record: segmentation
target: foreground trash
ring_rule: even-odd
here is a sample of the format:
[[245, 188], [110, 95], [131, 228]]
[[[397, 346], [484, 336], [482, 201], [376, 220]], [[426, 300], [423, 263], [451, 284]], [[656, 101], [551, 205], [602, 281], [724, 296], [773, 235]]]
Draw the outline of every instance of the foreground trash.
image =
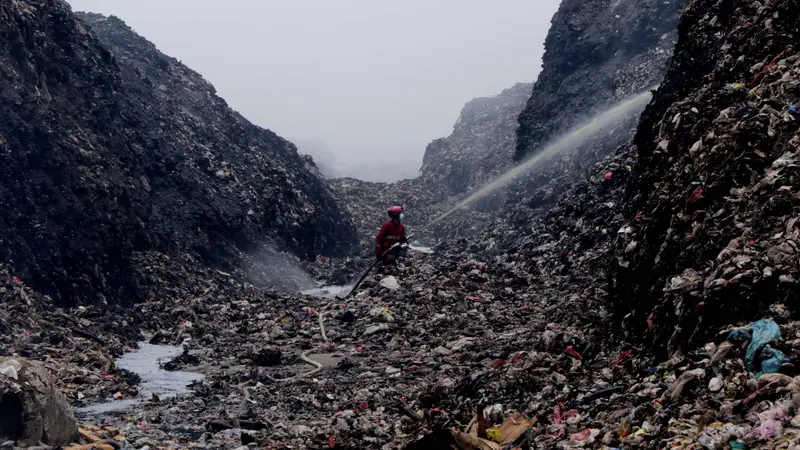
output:
[[39, 362], [20, 358], [10, 358], [0, 362], [0, 440], [10, 439], [18, 441], [23, 445], [32, 446], [42, 443], [55, 446], [71, 443], [76, 434], [76, 423], [68, 403], [56, 386], [53, 379], [44, 365]]

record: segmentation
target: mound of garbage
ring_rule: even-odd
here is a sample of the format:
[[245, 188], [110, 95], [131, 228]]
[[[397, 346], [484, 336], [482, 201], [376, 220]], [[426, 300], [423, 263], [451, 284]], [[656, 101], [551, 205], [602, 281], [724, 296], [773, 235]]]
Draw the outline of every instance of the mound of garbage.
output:
[[763, 4], [751, 1], [732, 9], [713, 2], [696, 1], [686, 6], [681, 25], [682, 37], [665, 81], [643, 117], [634, 142], [639, 156], [623, 201], [629, 234], [617, 243], [618, 249], [639, 242], [614, 269], [614, 298], [620, 302], [619, 308], [628, 310], [626, 329], [650, 343], [655, 351], [666, 357], [696, 346], [721, 326], [753, 319], [777, 304], [791, 305], [796, 294], [798, 232], [794, 202], [799, 150], [800, 58], [797, 47], [797, 6], [790, 3]]
[[13, 263], [17, 275], [62, 304], [117, 302], [129, 304], [138, 298], [132, 282], [132, 252], [154, 250], [178, 257], [189, 252], [211, 265], [226, 268], [237, 267], [240, 255], [268, 245], [312, 261], [317, 255], [343, 256], [357, 240], [351, 218], [336, 204], [329, 186], [309, 161], [299, 156], [293, 145], [267, 130], [256, 127], [229, 108], [201, 76], [163, 54], [119, 20], [87, 14], [78, 19], [65, 1], [14, 0], [0, 3], [0, 33], [7, 44], [0, 51], [4, 76], [0, 86], [0, 197], [0, 260]]
[[[611, 106], [658, 85], [664, 75], [677, 35], [676, 25], [683, 2], [575, 1], [562, 1], [546, 40], [543, 68], [535, 84], [519, 83], [494, 97], [476, 99], [465, 105], [451, 135], [433, 142], [427, 147], [420, 178], [388, 184], [372, 183], [366, 184], [350, 179], [333, 181], [340, 199], [360, 223], [366, 216], [375, 218], [359, 226], [362, 239], [374, 232], [384, 215], [382, 209], [394, 202], [408, 207], [410, 228], [423, 226], [453, 207], [468, 194], [492, 181], [512, 167], [512, 160], [522, 161], [542, 151], [554, 139], [582, 125]], [[499, 189], [474, 201], [463, 214], [457, 214], [425, 230], [427, 242], [440, 242], [476, 234], [488, 226], [511, 205], [524, 205], [524, 217], [531, 217], [530, 208], [545, 212], [572, 186], [584, 180], [583, 175], [634, 135], [638, 114], [625, 114], [612, 121], [599, 132], [521, 177], [507, 189]]]
[[[515, 155], [517, 161], [523, 160], [536, 152], [553, 137], [568, 130], [598, 111], [630, 96], [656, 86], [661, 81], [676, 41], [678, 19], [684, 2], [680, 0], [672, 1], [652, 0], [630, 1], [606, 0], [563, 0], [553, 19], [551, 28], [546, 39], [542, 71], [533, 87], [532, 94], [519, 117]], [[612, 149], [628, 140], [626, 132], [605, 138]], [[635, 126], [635, 119], [631, 119], [625, 129]]]
[[[386, 208], [396, 204], [406, 207], [407, 223], [413, 228], [422, 228], [434, 218], [453, 207], [468, 192], [484, 185], [511, 167], [518, 116], [530, 94], [531, 84], [519, 83], [494, 97], [473, 99], [464, 106], [450, 136], [433, 141], [426, 149], [420, 177], [389, 183], [367, 182], [351, 178], [332, 179], [331, 183], [336, 191], [338, 200], [345, 205], [356, 221], [363, 244], [370, 250], [369, 243], [386, 217]], [[435, 242], [461, 235], [469, 235], [481, 229], [496, 215], [505, 198], [504, 191], [497, 191], [476, 204], [478, 209], [467, 216], [455, 217], [428, 230], [425, 235], [427, 242]]]
[[[421, 170], [422, 182], [427, 189], [437, 186], [442, 186], [447, 189], [443, 194], [447, 196], [460, 195], [479, 187], [500, 175], [511, 167], [515, 138], [515, 131], [518, 126], [517, 118], [531, 94], [532, 83], [519, 83], [494, 97], [473, 99], [464, 106], [450, 136], [433, 141], [426, 149]], [[502, 196], [492, 203], [496, 207], [502, 206]]]

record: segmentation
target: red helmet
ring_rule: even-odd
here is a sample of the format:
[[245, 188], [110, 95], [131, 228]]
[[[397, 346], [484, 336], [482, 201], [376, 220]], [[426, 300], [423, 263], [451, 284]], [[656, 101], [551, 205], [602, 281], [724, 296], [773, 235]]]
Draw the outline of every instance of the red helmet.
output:
[[392, 206], [388, 211], [389, 216], [395, 218], [395, 217], [399, 218], [400, 214], [403, 213], [403, 208], [400, 206]]

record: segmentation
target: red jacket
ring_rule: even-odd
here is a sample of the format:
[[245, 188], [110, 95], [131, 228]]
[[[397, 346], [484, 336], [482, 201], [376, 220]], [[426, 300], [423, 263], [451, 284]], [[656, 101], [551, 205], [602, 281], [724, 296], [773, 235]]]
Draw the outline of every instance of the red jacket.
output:
[[400, 223], [391, 219], [383, 224], [376, 238], [376, 250], [381, 248], [381, 253], [385, 251], [397, 242], [405, 242], [406, 236], [404, 226]]

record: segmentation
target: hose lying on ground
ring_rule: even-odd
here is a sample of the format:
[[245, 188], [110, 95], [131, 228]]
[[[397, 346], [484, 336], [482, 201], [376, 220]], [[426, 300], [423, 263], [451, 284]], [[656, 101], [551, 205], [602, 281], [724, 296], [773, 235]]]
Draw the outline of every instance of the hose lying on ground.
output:
[[[291, 377], [280, 379], [274, 378], [269, 375], [264, 375], [269, 380], [275, 382], [287, 382], [302, 377], [309, 377], [321, 371], [323, 367], [322, 364], [311, 359], [307, 356], [314, 350], [307, 350], [301, 354], [301, 359], [305, 362], [315, 367], [315, 369], [309, 372], [297, 374]], [[318, 316], [318, 322], [323, 340], [327, 342], [328, 340], [324, 326], [323, 319], [323, 314], [321, 311]]]

